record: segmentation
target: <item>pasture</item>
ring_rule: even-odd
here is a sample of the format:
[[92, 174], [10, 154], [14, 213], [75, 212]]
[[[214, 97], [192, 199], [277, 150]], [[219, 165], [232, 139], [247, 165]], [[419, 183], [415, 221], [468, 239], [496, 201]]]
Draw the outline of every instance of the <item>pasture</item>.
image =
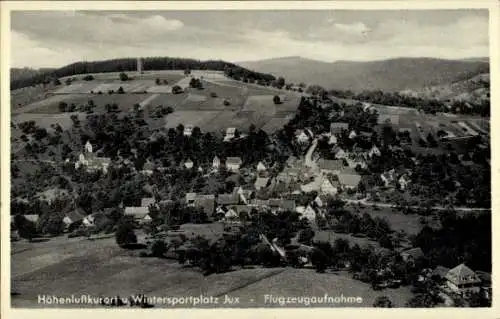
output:
[[[11, 252], [11, 273], [12, 307], [32, 308], [53, 307], [69, 308], [74, 307], [101, 307], [89, 304], [81, 305], [50, 305], [38, 303], [38, 295], [49, 294], [60, 296], [89, 295], [96, 297], [127, 297], [131, 295], [144, 294], [149, 297], [166, 297], [197, 296], [201, 295], [219, 297], [224, 300], [224, 295], [239, 297], [241, 307], [278, 307], [280, 305], [265, 303], [264, 294], [287, 296], [322, 296], [326, 293], [333, 297], [341, 295], [361, 297], [363, 302], [354, 304], [334, 304], [312, 305], [326, 307], [340, 307], [359, 306], [370, 307], [377, 296], [386, 295], [398, 306], [402, 306], [412, 295], [407, 287], [378, 291], [373, 291], [369, 285], [352, 279], [346, 272], [341, 272], [318, 274], [312, 269], [272, 268], [258, 268], [236, 269], [230, 272], [205, 276], [198, 270], [181, 266], [176, 261], [154, 258], [140, 258], [137, 251], [124, 250], [117, 246], [113, 237], [98, 240], [58, 237], [45, 242], [29, 243], [25, 241], [13, 242]], [[171, 308], [166, 304], [156, 304], [158, 308]], [[178, 305], [175, 307], [185, 307], [189, 305]], [[224, 307], [231, 305], [218, 305]]]
[[83, 113], [75, 112], [67, 112], [69, 113], [53, 114], [48, 114], [28, 113], [20, 114], [12, 117], [12, 122], [16, 124], [23, 122], [30, 121], [35, 121], [37, 126], [50, 130], [52, 124], [58, 124], [65, 130], [71, 129], [73, 123], [70, 117], [74, 114], [78, 116], [80, 121], [85, 121], [87, 114]]

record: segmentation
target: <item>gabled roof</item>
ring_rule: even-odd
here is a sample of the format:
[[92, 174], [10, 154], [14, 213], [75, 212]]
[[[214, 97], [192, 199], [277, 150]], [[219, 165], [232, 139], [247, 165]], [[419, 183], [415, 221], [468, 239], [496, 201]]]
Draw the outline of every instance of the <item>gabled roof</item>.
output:
[[185, 197], [186, 201], [190, 201], [195, 200], [197, 193], [191, 192], [190, 193], [186, 193]]
[[476, 283], [480, 282], [480, 280], [476, 274], [468, 267], [464, 264], [460, 264], [454, 268], [449, 271], [446, 275], [446, 279], [447, 279], [456, 284], [472, 283]]
[[358, 185], [361, 179], [361, 175], [358, 174], [354, 171], [351, 170], [345, 171], [338, 174], [339, 180], [342, 186], [343, 185], [353, 187], [359, 186]]
[[217, 203], [221, 205], [235, 205], [239, 203], [239, 198], [240, 198], [239, 194], [235, 193], [231, 194], [219, 194], [217, 199]]
[[260, 189], [261, 188], [266, 187], [269, 181], [269, 178], [265, 177], [258, 177], [255, 182], [254, 186], [256, 189]]
[[344, 167], [344, 162], [341, 160], [329, 160], [321, 159], [318, 161], [318, 165], [320, 169], [325, 170], [330, 170], [334, 171], [338, 170], [339, 171], [343, 169]]
[[410, 256], [415, 259], [416, 259], [424, 257], [424, 254], [421, 248], [417, 247], [415, 248], [409, 249], [405, 251], [404, 250], [401, 254], [406, 256]]
[[69, 218], [72, 223], [79, 221], [84, 219], [87, 214], [84, 210], [78, 207], [73, 210], [69, 212], [65, 215], [65, 217]]
[[234, 127], [228, 127], [226, 131], [226, 134], [235, 134], [236, 128]]
[[268, 201], [268, 205], [271, 207], [277, 207], [284, 210], [295, 211], [296, 208], [295, 201], [291, 200], [279, 199], [269, 199]]
[[146, 217], [149, 213], [149, 211], [148, 207], [125, 207], [124, 215], [127, 216], [131, 216], [135, 219], [142, 219]]
[[36, 223], [39, 219], [40, 216], [37, 214], [27, 214], [25, 215], [21, 215], [26, 219], [31, 222]]
[[226, 160], [226, 165], [230, 164], [233, 165], [241, 165], [242, 163], [242, 161], [240, 157], [227, 157]]

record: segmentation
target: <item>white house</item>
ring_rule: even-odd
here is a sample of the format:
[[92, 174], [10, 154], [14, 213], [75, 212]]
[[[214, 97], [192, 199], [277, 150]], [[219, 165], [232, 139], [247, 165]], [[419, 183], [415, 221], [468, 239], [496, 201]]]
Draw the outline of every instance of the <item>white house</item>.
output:
[[349, 138], [352, 139], [356, 138], [357, 137], [357, 133], [353, 130], [352, 130], [349, 135]]
[[191, 169], [193, 167], [194, 163], [189, 159], [184, 163], [185, 168], [187, 169]]
[[335, 178], [331, 175], [330, 175], [323, 178], [320, 189], [321, 193], [330, 195], [334, 195], [337, 194], [340, 188], [340, 184], [337, 178]]
[[297, 141], [297, 142], [301, 144], [309, 142], [309, 137], [305, 132], [304, 130], [297, 130], [295, 134]]
[[316, 212], [314, 208], [310, 205], [308, 205], [301, 215], [301, 217], [305, 217], [306, 218], [311, 222], [315, 222], [316, 218]]
[[224, 141], [228, 141], [232, 140], [235, 136], [236, 128], [232, 127], [228, 127], [230, 128], [227, 128], [226, 133], [224, 139]]
[[242, 161], [240, 157], [227, 157], [226, 160], [226, 167], [228, 171], [235, 172], [239, 170], [242, 164]]
[[265, 165], [260, 161], [257, 165], [257, 171], [259, 172], [266, 171], [267, 169]]
[[192, 133], [194, 126], [189, 124], [184, 127], [183, 135], [186, 136], [191, 136], [192, 134]]
[[464, 264], [460, 264], [454, 268], [448, 271], [448, 272], [445, 276], [447, 286], [454, 292], [460, 294], [466, 294], [470, 292], [479, 292], [481, 288], [480, 287], [481, 281], [477, 274]]
[[381, 156], [381, 152], [380, 151], [375, 144], [370, 150], [368, 153], [368, 155], [371, 159], [374, 156]]
[[337, 138], [336, 136], [332, 134], [329, 138], [328, 144], [330, 145], [337, 144], [338, 140], [337, 142]]
[[212, 165], [213, 169], [218, 170], [220, 166], [220, 159], [216, 156], [215, 155], [213, 161]]
[[401, 190], [405, 190], [410, 183], [410, 179], [409, 178], [406, 174], [402, 174], [398, 180], [399, 187]]

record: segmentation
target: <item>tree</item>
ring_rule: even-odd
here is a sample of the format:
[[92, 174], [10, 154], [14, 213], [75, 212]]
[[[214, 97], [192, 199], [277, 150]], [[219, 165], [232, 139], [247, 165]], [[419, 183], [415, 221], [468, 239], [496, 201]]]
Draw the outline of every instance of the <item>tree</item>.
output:
[[390, 299], [386, 296], [380, 296], [376, 298], [373, 304], [373, 307], [388, 308], [392, 308], [393, 306], [393, 305]]
[[121, 223], [120, 223], [116, 232], [116, 240], [117, 244], [121, 247], [125, 246], [129, 244], [133, 244], [137, 243], [137, 238], [134, 231], [133, 225], [129, 221], [125, 221]]
[[119, 76], [119, 77], [121, 81], [125, 81], [129, 80], [129, 78], [127, 74], [123, 72], [121, 72]]
[[122, 86], [120, 86], [117, 92], [119, 93], [117, 94], [124, 94], [125, 93], [124, 90]]
[[276, 94], [273, 98], [274, 105], [275, 104], [281, 104], [281, 100], [279, 96], [277, 95]]
[[175, 94], [179, 94], [183, 92], [182, 88], [178, 85], [176, 85], [172, 87], [172, 93]]
[[426, 293], [421, 293], [410, 299], [406, 304], [407, 307], [416, 308], [431, 308], [435, 306], [436, 305], [436, 301], [434, 297], [430, 294]]
[[57, 85], [61, 85], [61, 82], [57, 77], [54, 81], [54, 85], [59, 86]]
[[25, 238], [31, 241], [31, 240], [36, 234], [36, 224], [31, 221], [30, 221], [23, 216], [18, 214], [19, 215], [15, 215], [14, 220], [14, 226], [18, 231], [20, 237]]
[[156, 85], [160, 85], [161, 83], [160, 79], [158, 78], [157, 77], [155, 81]]
[[64, 102], [60, 102], [59, 104], [59, 108], [60, 112], [66, 112], [67, 108], [68, 108], [68, 104]]
[[285, 79], [282, 77], [278, 77], [276, 84], [279, 89], [280, 87], [280, 89], [284, 87], [285, 83]]
[[84, 77], [83, 78], [84, 81], [90, 81], [94, 80], [94, 76], [93, 76], [89, 74], [90, 75], [87, 75]]
[[311, 227], [307, 227], [307, 228], [302, 230], [299, 235], [298, 242], [301, 243], [308, 245], [310, 245], [313, 238], [314, 238], [315, 234]]
[[151, 247], [151, 252], [152, 256], [160, 258], [164, 258], [164, 255], [167, 251], [167, 247], [164, 241], [162, 240], [158, 240], [154, 241]]

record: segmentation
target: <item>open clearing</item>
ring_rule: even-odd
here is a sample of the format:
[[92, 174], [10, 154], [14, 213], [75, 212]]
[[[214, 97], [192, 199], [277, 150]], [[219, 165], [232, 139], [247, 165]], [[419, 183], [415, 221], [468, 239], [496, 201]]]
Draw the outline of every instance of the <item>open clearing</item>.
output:
[[58, 113], [60, 112], [58, 108], [59, 103], [65, 101], [78, 100], [82, 96], [77, 94], [71, 94], [67, 95], [53, 95], [45, 99], [37, 101], [22, 107], [12, 110], [11, 113], [12, 115], [16, 114], [20, 114], [29, 112], [46, 113]]
[[85, 121], [87, 114], [78, 112], [69, 112], [71, 113], [51, 114], [44, 114], [28, 113], [20, 114], [16, 116], [12, 117], [12, 122], [16, 124], [32, 120], [36, 122], [37, 126], [47, 129], [50, 129], [52, 124], [58, 124], [65, 130], [71, 129], [73, 123], [70, 117], [74, 114], [78, 116], [80, 121]]
[[[241, 298], [239, 306], [250, 307], [280, 307], [276, 304], [265, 304], [264, 293], [283, 296], [311, 296], [322, 297], [326, 293], [330, 296], [346, 296], [362, 297], [363, 303], [315, 305], [326, 307], [371, 306], [377, 296], [386, 295], [398, 306], [402, 306], [411, 295], [408, 288], [373, 291], [368, 284], [351, 279], [346, 272], [319, 274], [312, 269], [268, 268], [243, 269], [204, 277], [201, 272], [180, 266], [175, 261], [152, 258], [143, 258], [137, 257], [138, 252], [123, 250], [116, 245], [114, 237], [91, 241], [86, 239], [58, 237], [46, 242], [30, 243], [23, 241], [12, 243], [11, 257], [12, 291], [17, 294], [12, 296], [12, 306], [32, 308], [43, 307], [96, 307], [91, 305], [57, 305], [37, 304], [38, 295], [49, 294], [64, 296], [88, 294], [97, 297], [127, 296], [144, 293], [148, 296], [211, 296], [218, 296], [223, 300], [225, 294]], [[186, 225], [185, 230], [199, 233], [202, 229], [208, 236], [218, 230], [205, 225]], [[155, 307], [171, 307], [159, 304]]]

